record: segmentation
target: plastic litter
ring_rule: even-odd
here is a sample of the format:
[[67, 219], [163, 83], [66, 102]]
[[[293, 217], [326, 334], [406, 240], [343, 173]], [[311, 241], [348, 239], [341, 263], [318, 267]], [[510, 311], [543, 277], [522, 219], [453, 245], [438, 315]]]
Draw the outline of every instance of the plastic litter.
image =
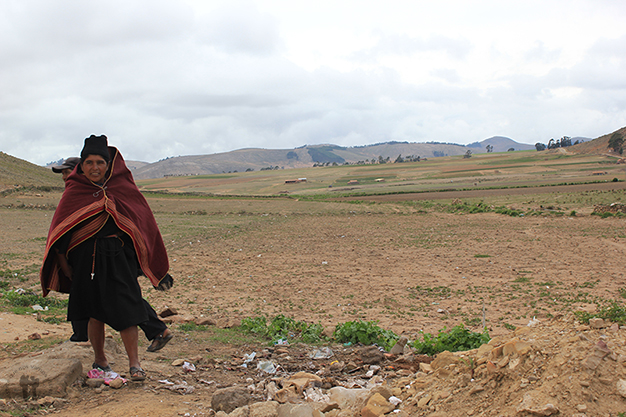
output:
[[334, 354], [332, 350], [328, 347], [322, 347], [318, 349], [309, 354], [309, 358], [316, 359], [326, 359], [331, 358]]
[[402, 400], [399, 398], [394, 396], [390, 396], [388, 400], [392, 405], [397, 406], [401, 403], [402, 403]]
[[182, 366], [183, 371], [188, 372], [195, 372], [196, 370], [196, 368], [194, 364], [190, 363], [185, 361]]
[[276, 373], [277, 369], [277, 365], [274, 363], [270, 361], [260, 361], [257, 366], [257, 369], [267, 373], [272, 374]]

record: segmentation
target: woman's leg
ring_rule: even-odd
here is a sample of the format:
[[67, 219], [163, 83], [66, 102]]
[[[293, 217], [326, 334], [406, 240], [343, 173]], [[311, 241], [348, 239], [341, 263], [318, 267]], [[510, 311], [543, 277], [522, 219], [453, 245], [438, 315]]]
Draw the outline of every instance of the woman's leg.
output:
[[129, 360], [129, 367], [141, 368], [138, 355], [138, 329], [136, 325], [135, 326], [131, 326], [121, 331], [120, 334], [125, 347], [126, 352]]
[[105, 336], [105, 332], [104, 323], [100, 321], [93, 318], [90, 318], [88, 326], [88, 334], [94, 353], [95, 360], [94, 361], [98, 366], [104, 367], [108, 366], [108, 361], [105, 354], [104, 348]]

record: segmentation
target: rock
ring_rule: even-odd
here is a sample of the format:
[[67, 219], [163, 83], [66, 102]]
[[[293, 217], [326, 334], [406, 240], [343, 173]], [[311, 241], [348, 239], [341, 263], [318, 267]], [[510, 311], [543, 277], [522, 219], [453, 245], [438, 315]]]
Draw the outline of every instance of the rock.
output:
[[[457, 364], [461, 362], [459, 358], [450, 352], [449, 351], [445, 351], [438, 354], [436, 358], [432, 361], [430, 365], [433, 370], [437, 370], [444, 367], [448, 366], [451, 364]], [[421, 367], [421, 362], [420, 365]]]
[[230, 317], [226, 318], [221, 318], [217, 320], [216, 325], [218, 327], [224, 329], [230, 328], [237, 327], [241, 325], [241, 320], [235, 318], [231, 318]]
[[350, 389], [342, 387], [334, 387], [329, 390], [330, 404], [337, 404], [340, 409], [344, 409], [351, 408], [356, 405], [361, 401], [365, 399], [369, 393], [367, 390], [361, 389]]
[[427, 406], [430, 401], [432, 397], [430, 394], [426, 394], [418, 400], [417, 404], [418, 408], [423, 408]]
[[291, 387], [286, 387], [279, 390], [271, 397], [277, 401], [282, 404], [292, 402], [297, 402], [301, 399], [301, 395], [297, 391], [296, 386], [289, 386]]
[[502, 355], [508, 356], [516, 354], [521, 356], [525, 355], [529, 353], [531, 349], [531, 345], [525, 342], [523, 342], [516, 338], [515, 338], [504, 344], [502, 348]]
[[426, 363], [420, 362], [419, 365], [419, 371], [423, 372], [424, 373], [429, 374], [433, 372], [433, 369], [431, 365]]
[[376, 393], [367, 401], [366, 405], [362, 408], [361, 413], [361, 417], [378, 417], [388, 413], [395, 409], [395, 406], [388, 401], [385, 397], [378, 393]]
[[244, 406], [238, 408], [234, 410], [230, 413], [229, 412], [228, 417], [249, 417], [249, 415], [250, 411], [249, 406]]
[[118, 389], [122, 387], [124, 385], [124, 381], [120, 378], [116, 378], [109, 382], [109, 386], [114, 389]]
[[387, 387], [387, 386], [383, 385], [379, 385], [374, 387], [370, 390], [370, 396], [367, 400], [369, 401], [369, 398], [375, 394], [379, 394], [388, 400], [389, 398], [393, 396], [392, 390]]
[[214, 326], [218, 323], [216, 321], [210, 318], [199, 318], [194, 320], [194, 323], [199, 326]]
[[0, 361], [0, 398], [17, 398], [26, 399], [30, 397], [36, 398], [48, 396], [65, 397], [67, 387], [71, 384], [81, 375], [83, 367], [79, 359], [58, 359], [44, 353], [34, 358], [26, 356], [9, 361]]
[[278, 407], [277, 417], [320, 417], [323, 415], [321, 413], [310, 405], [306, 404], [283, 404]]
[[55, 398], [50, 396], [46, 396], [46, 397], [38, 399], [36, 404], [42, 407], [57, 406], [66, 402], [68, 401], [61, 398]]
[[396, 355], [402, 355], [404, 352], [404, 348], [408, 341], [408, 337], [402, 336], [396, 343], [392, 348], [390, 351], [391, 354]]
[[367, 364], [377, 364], [383, 361], [384, 357], [383, 353], [375, 346], [367, 346], [359, 349], [359, 355], [362, 361]]
[[104, 379], [100, 378], [88, 378], [85, 380], [85, 384], [89, 387], [93, 388], [97, 388], [103, 385], [104, 383]]
[[485, 390], [484, 386], [480, 384], [477, 384], [471, 388], [469, 392], [469, 394], [473, 394], [481, 392]]
[[605, 321], [601, 318], [593, 318], [589, 319], [589, 326], [593, 329], [600, 329], [606, 327]]
[[187, 361], [184, 359], [177, 359], [172, 362], [172, 366], [181, 366]]
[[178, 315], [178, 310], [172, 307], [170, 307], [165, 309], [158, 315], [163, 318]]
[[550, 403], [544, 404], [546, 405], [536, 406], [534, 403], [533, 395], [529, 393], [524, 395], [522, 402], [518, 408], [517, 407], [517, 412], [521, 414], [524, 413], [529, 413], [533, 415], [540, 416], [547, 416], [554, 415], [560, 413], [557, 407]]
[[28, 336], [29, 341], [30, 340], [39, 340], [43, 337], [38, 333], [33, 333]]
[[276, 401], [267, 401], [263, 402], [254, 403], [249, 406], [249, 413], [248, 417], [273, 417], [278, 415], [278, 411], [279, 405]]
[[229, 413], [238, 408], [247, 405], [251, 402], [251, 396], [245, 388], [239, 387], [230, 387], [216, 390], [213, 394], [211, 404], [211, 408], [216, 411], [222, 411]]
[[583, 365], [590, 371], [595, 371], [605, 357], [609, 356], [612, 353], [604, 341], [600, 340], [594, 347], [594, 352], [588, 357], [583, 361]]
[[620, 379], [619, 379], [617, 383], [617, 389], [619, 394], [624, 398], [626, 398], [626, 380]]

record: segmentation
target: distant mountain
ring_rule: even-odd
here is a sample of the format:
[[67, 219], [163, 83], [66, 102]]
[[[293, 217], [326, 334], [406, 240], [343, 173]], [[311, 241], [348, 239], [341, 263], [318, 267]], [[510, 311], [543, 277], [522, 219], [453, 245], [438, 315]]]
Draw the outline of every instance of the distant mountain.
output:
[[500, 136], [495, 136], [484, 140], [480, 142], [476, 142], [466, 145], [467, 147], [472, 149], [472, 151], [477, 153], [486, 152], [487, 145], [491, 145], [493, 148], [492, 152], [504, 152], [508, 151], [512, 149], [516, 151], [523, 150], [531, 150], [536, 149], [534, 145], [519, 143], [509, 138]]
[[159, 178], [164, 176], [203, 175], [266, 169], [283, 169], [309, 167], [319, 164], [367, 163], [377, 161], [381, 158], [393, 162], [400, 156], [404, 158], [411, 157], [429, 158], [441, 156], [451, 156], [465, 154], [469, 148], [474, 154], [486, 152], [486, 145], [493, 145], [493, 152], [504, 152], [510, 149], [521, 150], [535, 149], [534, 145], [522, 144], [508, 138], [496, 136], [467, 146], [456, 144], [432, 142], [426, 143], [388, 142], [362, 146], [344, 147], [330, 144], [308, 145], [293, 149], [267, 149], [251, 148], [216, 154], [173, 157], [143, 166], [139, 166], [133, 172], [133, 176], [137, 179]]

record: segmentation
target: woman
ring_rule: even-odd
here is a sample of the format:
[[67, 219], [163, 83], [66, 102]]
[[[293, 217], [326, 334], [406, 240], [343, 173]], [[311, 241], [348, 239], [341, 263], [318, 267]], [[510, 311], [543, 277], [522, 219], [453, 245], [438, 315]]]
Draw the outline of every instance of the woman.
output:
[[164, 245], [153, 215], [146, 201], [137, 188], [119, 150], [108, 146], [106, 136], [91, 136], [86, 139], [79, 166], [67, 177], [66, 188], [53, 218], [49, 233], [40, 277], [44, 296], [51, 290], [69, 292], [68, 321], [89, 319], [88, 333], [94, 352], [94, 366], [109, 372], [110, 368], [104, 351], [105, 323], [119, 331], [128, 356], [131, 380], [142, 381], [146, 375], [139, 362], [137, 325], [149, 319], [142, 302], [141, 289], [137, 281], [138, 271], [146, 275], [157, 289], [169, 289], [174, 281], [168, 273], [169, 266]]

